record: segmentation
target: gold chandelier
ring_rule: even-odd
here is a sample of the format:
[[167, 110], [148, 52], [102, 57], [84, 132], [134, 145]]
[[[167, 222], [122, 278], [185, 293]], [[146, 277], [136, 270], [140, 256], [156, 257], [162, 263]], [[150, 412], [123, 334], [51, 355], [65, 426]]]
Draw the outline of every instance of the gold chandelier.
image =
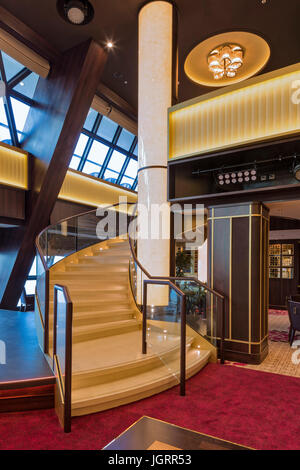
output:
[[208, 56], [207, 60], [209, 69], [213, 74], [215, 81], [225, 77], [232, 78], [236, 76], [238, 70], [243, 64], [244, 55], [244, 51], [242, 47], [237, 44], [222, 44], [211, 51]]

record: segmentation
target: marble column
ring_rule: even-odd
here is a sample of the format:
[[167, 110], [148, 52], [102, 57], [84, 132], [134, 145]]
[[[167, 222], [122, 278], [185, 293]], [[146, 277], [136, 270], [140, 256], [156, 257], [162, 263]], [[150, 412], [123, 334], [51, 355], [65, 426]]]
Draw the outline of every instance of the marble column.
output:
[[[138, 256], [141, 263], [151, 275], [162, 276], [169, 276], [170, 254], [170, 210], [167, 202], [168, 112], [172, 99], [172, 66], [173, 44], [173, 5], [166, 1], [152, 1], [144, 6], [139, 12], [139, 40], [138, 97], [139, 101], [138, 114], [139, 120], [138, 127], [139, 151], [138, 202], [146, 210], [140, 210], [138, 222], [140, 227], [148, 228], [148, 237], [138, 240]], [[148, 305], [165, 305], [167, 301], [167, 288], [149, 287]], [[163, 209], [161, 219], [165, 228], [154, 235], [157, 227], [155, 220], [159, 207]]]

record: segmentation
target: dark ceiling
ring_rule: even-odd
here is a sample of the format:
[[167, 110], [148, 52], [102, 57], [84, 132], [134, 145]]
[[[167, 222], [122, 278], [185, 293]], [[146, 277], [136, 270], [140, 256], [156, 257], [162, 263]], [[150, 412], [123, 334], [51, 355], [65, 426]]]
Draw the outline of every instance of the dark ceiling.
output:
[[[300, 9], [300, 0], [267, 0], [267, 4], [262, 4], [260, 0], [177, 0], [179, 23], [178, 27], [179, 43], [179, 102], [209, 92], [209, 88], [192, 83], [184, 74], [183, 67], [186, 56], [194, 46], [211, 35], [232, 30], [245, 30], [259, 34], [267, 40], [271, 48], [271, 57], [264, 71], [269, 71], [300, 61], [300, 29], [299, 25]], [[137, 16], [139, 7], [145, 0], [90, 0], [95, 9], [94, 20], [87, 26], [74, 26], [67, 23], [56, 12], [56, 0], [0, 0], [0, 4], [41, 35], [59, 50], [65, 50], [91, 37], [101, 43], [105, 43], [106, 39], [112, 39], [118, 46], [110, 53], [102, 81], [137, 110]]]

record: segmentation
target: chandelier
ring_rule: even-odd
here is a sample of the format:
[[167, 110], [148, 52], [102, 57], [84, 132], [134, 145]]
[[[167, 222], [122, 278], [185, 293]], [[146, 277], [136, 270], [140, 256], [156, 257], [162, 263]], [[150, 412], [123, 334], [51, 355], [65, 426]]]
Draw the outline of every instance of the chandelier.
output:
[[224, 77], [231, 78], [235, 77], [239, 68], [243, 65], [244, 51], [242, 47], [236, 44], [222, 44], [210, 52], [207, 59], [209, 69], [213, 74], [215, 80], [218, 80]]

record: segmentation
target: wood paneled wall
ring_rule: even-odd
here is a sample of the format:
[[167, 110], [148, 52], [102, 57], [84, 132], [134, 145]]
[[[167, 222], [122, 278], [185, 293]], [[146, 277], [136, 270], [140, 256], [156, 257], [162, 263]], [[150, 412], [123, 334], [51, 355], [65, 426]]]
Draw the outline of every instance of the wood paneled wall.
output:
[[[209, 207], [208, 226], [208, 282], [211, 287], [225, 294], [229, 299], [229, 310], [226, 314], [226, 330], [225, 359], [249, 363], [260, 363], [266, 355], [268, 350], [268, 246], [269, 220], [269, 210], [261, 203], [246, 203], [213, 207]], [[208, 322], [208, 335], [214, 338], [219, 338], [220, 332], [214, 308]]]

